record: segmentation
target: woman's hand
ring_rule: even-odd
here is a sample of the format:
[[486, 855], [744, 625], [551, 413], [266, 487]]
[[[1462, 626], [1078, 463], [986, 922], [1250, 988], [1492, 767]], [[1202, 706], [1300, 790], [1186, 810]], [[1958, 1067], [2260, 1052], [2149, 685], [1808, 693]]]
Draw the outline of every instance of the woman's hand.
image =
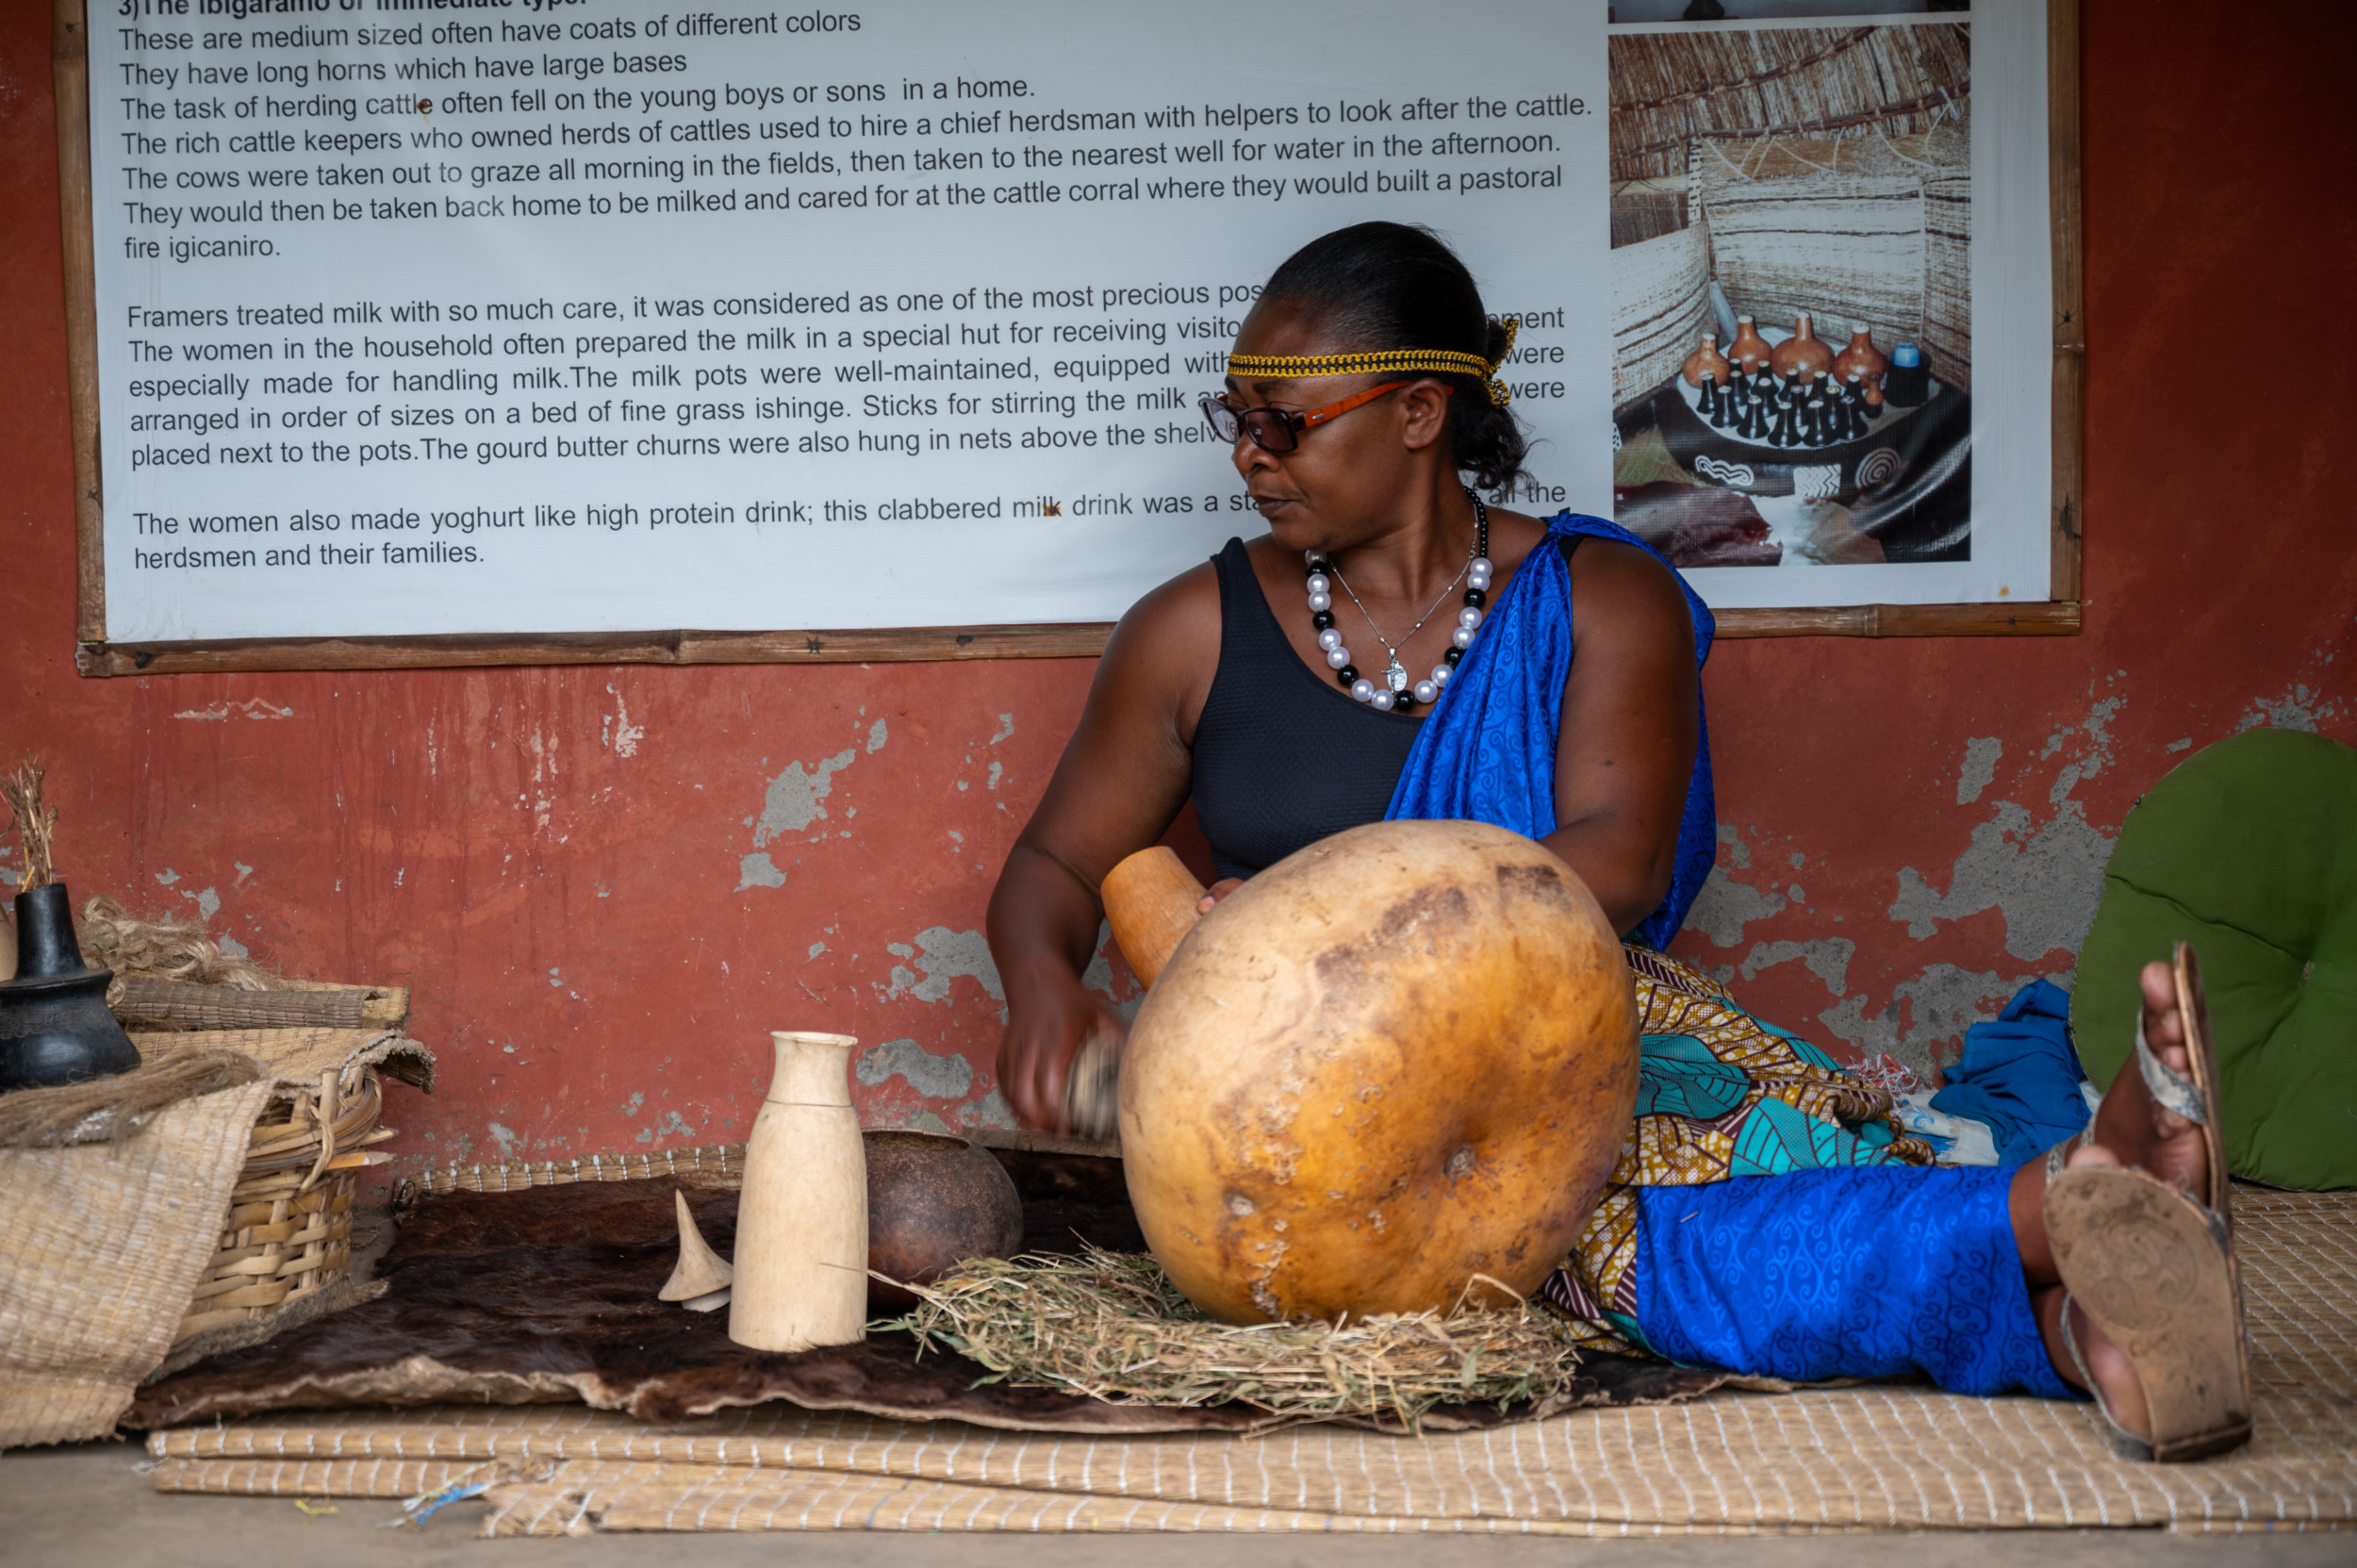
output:
[[1226, 878], [1215, 882], [1208, 888], [1196, 906], [1198, 915], [1208, 914], [1223, 900], [1244, 885], [1243, 879]]
[[1065, 1092], [1072, 1066], [1084, 1043], [1094, 1037], [1117, 1051], [1126, 1040], [1126, 1025], [1100, 1003], [1074, 984], [1043, 986], [1030, 996], [1009, 993], [1009, 1019], [998, 1052], [997, 1068], [1002, 1090], [1023, 1126], [1069, 1133]]

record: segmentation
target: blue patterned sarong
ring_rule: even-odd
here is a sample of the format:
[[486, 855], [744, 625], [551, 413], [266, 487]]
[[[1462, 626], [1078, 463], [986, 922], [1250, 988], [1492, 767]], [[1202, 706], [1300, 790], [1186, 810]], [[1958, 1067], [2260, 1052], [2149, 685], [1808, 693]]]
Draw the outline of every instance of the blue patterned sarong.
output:
[[1885, 1167], [1801, 1171], [1772, 1178], [1736, 1178], [1707, 1186], [1639, 1188], [1636, 1325], [1648, 1349], [1678, 1362], [1723, 1367], [1795, 1380], [1924, 1374], [1950, 1392], [1984, 1395], [2021, 1391], [2046, 1398], [2079, 1398], [2052, 1366], [2030, 1304], [2007, 1205], [2014, 1168]]

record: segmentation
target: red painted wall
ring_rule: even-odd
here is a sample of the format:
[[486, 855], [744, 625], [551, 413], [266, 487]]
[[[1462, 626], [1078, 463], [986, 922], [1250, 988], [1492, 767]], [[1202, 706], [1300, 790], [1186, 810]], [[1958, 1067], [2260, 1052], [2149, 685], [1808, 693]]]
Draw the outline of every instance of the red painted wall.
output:
[[[61, 857], [77, 897], [108, 890], [155, 911], [216, 910], [215, 929], [293, 973], [414, 986], [413, 1031], [440, 1054], [442, 1086], [429, 1100], [394, 1091], [404, 1164], [668, 1147], [742, 1135], [767, 1073], [766, 1030], [817, 1026], [887, 1043], [860, 1091], [871, 1120], [987, 1115], [998, 1010], [976, 933], [997, 863], [1044, 784], [1091, 675], [1087, 662], [697, 669], [595, 668], [82, 680], [72, 669], [74, 559], [47, 6], [17, 0], [0, 25], [0, 754], [42, 756], [63, 816]], [[1889, 1054], [1925, 1070], [2026, 976], [2067, 971], [2091, 909], [2108, 840], [2135, 797], [2187, 751], [2255, 723], [2296, 724], [2357, 740], [2351, 618], [2357, 585], [2347, 499], [2357, 487], [2345, 373], [2310, 351], [2345, 337], [2356, 236], [2343, 66], [2357, 25], [2334, 0], [2261, 8], [2086, 0], [2085, 104], [2088, 344], [2085, 633], [2076, 639], [1725, 642], [1707, 673], [1721, 796], [1722, 869], [1679, 949], [1732, 972], [1751, 1002], [1850, 1056]]]

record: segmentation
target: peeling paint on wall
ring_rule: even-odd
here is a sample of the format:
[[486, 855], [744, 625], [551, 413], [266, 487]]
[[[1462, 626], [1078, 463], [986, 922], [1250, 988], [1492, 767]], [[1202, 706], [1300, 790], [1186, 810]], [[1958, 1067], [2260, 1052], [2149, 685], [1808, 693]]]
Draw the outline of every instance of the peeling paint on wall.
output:
[[1728, 874], [1729, 866], [1739, 869], [1750, 867], [1751, 853], [1735, 828], [1721, 822], [1716, 833], [1724, 852], [1719, 864], [1713, 867], [1689, 913], [1683, 929], [1701, 932], [1720, 948], [1732, 948], [1742, 943], [1744, 925], [1780, 914], [1788, 904], [1784, 896], [1734, 881]]
[[179, 711], [173, 716], [178, 719], [204, 722], [225, 722], [235, 716], [256, 720], [289, 718], [295, 716], [292, 707], [279, 707], [257, 697], [241, 703], [233, 704], [225, 701], [202, 708]]
[[634, 725], [630, 722], [626, 701], [610, 683], [605, 688], [608, 694], [615, 695], [617, 700], [617, 713], [601, 720], [601, 744], [609, 747], [617, 756], [627, 759], [635, 756], [645, 733], [644, 726]]
[[980, 1127], [1013, 1129], [1019, 1125], [1011, 1106], [1000, 1090], [995, 1085], [986, 1095], [958, 1109], [960, 1125], [967, 1128]]
[[1000, 1003], [999, 1021], [1005, 1022], [1004, 990], [983, 933], [978, 930], [959, 932], [936, 925], [915, 933], [914, 950], [902, 943], [888, 944], [887, 951], [910, 960], [922, 975], [921, 980], [905, 966], [896, 966], [881, 994], [887, 1000], [906, 994], [925, 1002], [938, 1004], [951, 999], [953, 980], [964, 976], [977, 981], [991, 999]]
[[[786, 874], [761, 847], [786, 834], [799, 834], [830, 815], [822, 802], [833, 792], [833, 776], [856, 761], [855, 750], [848, 748], [806, 769], [800, 761], [792, 762], [766, 785], [762, 812], [748, 822], [753, 829], [754, 851], [740, 857], [738, 892], [754, 887], [783, 887], [787, 882]], [[868, 751], [881, 750], [886, 739], [885, 721], [880, 718], [870, 730]]]
[[2303, 683], [2293, 683], [2279, 699], [2254, 698], [2238, 722], [2237, 733], [2263, 726], [2316, 733], [2319, 722], [2340, 717], [2341, 707]]
[[2088, 823], [2077, 801], [2066, 801], [2054, 820], [2033, 832], [2031, 813], [2012, 801], [1999, 801], [1995, 817], [1972, 830], [1970, 848], [1953, 864], [1947, 893], [1937, 892], [1912, 866], [1900, 868], [1898, 894], [1887, 911], [1892, 920], [1906, 922], [1909, 936], [1924, 941], [1937, 933], [1939, 921], [1953, 921], [1996, 908], [2006, 922], [2005, 950], [2014, 957], [2036, 962], [2059, 949], [2074, 957], [2095, 916], [2113, 839]]
[[791, 763], [767, 784], [762, 812], [754, 823], [754, 844], [757, 849], [782, 834], [805, 831], [813, 821], [826, 818], [829, 815], [823, 802], [832, 792], [834, 774], [853, 764], [856, 751], [848, 748], [806, 771], [800, 761]]
[[1837, 999], [1845, 994], [1847, 967], [1856, 949], [1856, 943], [1845, 938], [1826, 938], [1804, 942], [1789, 940], [1755, 944], [1737, 970], [1745, 981], [1755, 980], [1762, 970], [1799, 958]]
[[[1974, 972], [1938, 962], [1893, 988], [1892, 999], [1877, 1014], [1867, 1016], [1865, 995], [1851, 995], [1818, 1015], [1828, 1032], [1851, 1045], [1869, 1064], [1886, 1056], [1907, 1069], [1925, 1084], [1935, 1081], [1936, 1069], [1957, 1055], [1965, 1031], [1972, 1024], [1993, 1017], [2007, 999], [2035, 977], [2026, 975], [2006, 979], [1994, 972]], [[1903, 1007], [1909, 1016], [1904, 1026], [1900, 1020]]]
[[[2017, 958], [2036, 962], [2060, 949], [2074, 957], [2097, 911], [2113, 838], [2089, 822], [2084, 805], [2070, 797], [2079, 784], [2112, 766], [2114, 746], [2109, 727], [2126, 701], [2116, 696], [2093, 702], [2084, 722], [2052, 733], [2038, 759], [2044, 762], [2079, 741], [2081, 751], [2062, 766], [2047, 794], [2056, 815], [2040, 826], [2030, 810], [2012, 801], [1998, 801], [1992, 817], [1972, 829], [1970, 846], [1950, 868], [1947, 892], [1939, 893], [1913, 866], [1899, 868], [1899, 892], [1887, 912], [1918, 941], [1934, 937], [1941, 921], [1956, 921], [1995, 908], [2006, 923], [2005, 951]], [[1969, 777], [1959, 777], [1958, 798], [1964, 801]]]
[[916, 1093], [930, 1099], [963, 1100], [973, 1084], [974, 1072], [970, 1064], [961, 1055], [935, 1055], [923, 1049], [913, 1037], [887, 1041], [864, 1050], [854, 1064], [854, 1075], [859, 1082], [869, 1087], [881, 1086], [895, 1075], [901, 1077]]
[[1959, 774], [1955, 800], [1959, 805], [1974, 803], [1993, 780], [1997, 765], [2003, 754], [2003, 742], [2001, 737], [1973, 737], [1967, 740], [1966, 758]]

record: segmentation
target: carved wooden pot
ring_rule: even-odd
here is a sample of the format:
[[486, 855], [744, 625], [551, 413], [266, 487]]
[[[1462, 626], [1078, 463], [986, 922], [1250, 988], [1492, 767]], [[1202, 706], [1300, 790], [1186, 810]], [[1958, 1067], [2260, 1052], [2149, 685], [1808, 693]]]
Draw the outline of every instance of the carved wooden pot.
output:
[[1616, 933], [1576, 874], [1533, 840], [1481, 823], [1401, 821], [1359, 828], [1310, 846], [1250, 880], [1186, 933], [1143, 1002], [1123, 1058], [1119, 1118], [1129, 1192], [1151, 1248], [1178, 1287], [1213, 1317], [1234, 1323], [1451, 1308], [1461, 1297], [1504, 1303], [1483, 1277], [1526, 1297], [1567, 1250], [1591, 1214], [1631, 1121], [1639, 1076], [1633, 987]]
[[[1013, 1180], [995, 1155], [964, 1139], [915, 1131], [875, 1130], [865, 1132], [868, 1224], [868, 1269], [904, 1282], [928, 1284], [968, 1259], [1013, 1257], [1021, 1248], [1024, 1227], [1022, 1203]], [[865, 1290], [870, 1314], [905, 1312], [917, 1305], [917, 1296], [871, 1277]]]

